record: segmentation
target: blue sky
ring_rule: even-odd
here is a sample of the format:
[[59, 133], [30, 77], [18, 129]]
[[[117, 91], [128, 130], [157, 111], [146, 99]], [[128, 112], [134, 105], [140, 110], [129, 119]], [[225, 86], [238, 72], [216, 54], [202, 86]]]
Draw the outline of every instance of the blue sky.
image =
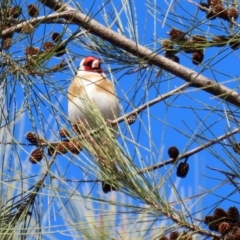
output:
[[[139, 65], [130, 63], [128, 69], [122, 61], [117, 64], [109, 58], [96, 52], [90, 52], [76, 39], [68, 45], [68, 53], [63, 57], [51, 59], [47, 64], [48, 68], [58, 63], [65, 57], [68, 62], [72, 57], [76, 57], [73, 63], [69, 63], [69, 68], [62, 73], [41, 77], [25, 79], [19, 79], [16, 89], [9, 87], [8, 94], [13, 94], [12, 102], [8, 105], [8, 110], [13, 109], [16, 104], [20, 117], [14, 129], [14, 136], [16, 140], [22, 142], [27, 131], [31, 131], [35, 129], [49, 140], [59, 141], [58, 131], [60, 127], [71, 128], [67, 118], [67, 90], [76, 69], [83, 56], [92, 55], [99, 56], [107, 63], [102, 65], [108, 76], [115, 84], [117, 93], [122, 109], [122, 114], [126, 113], [159, 96], [185, 83], [184, 81], [163, 71], [161, 76], [156, 76], [159, 69], [150, 66], [135, 73], [125, 74], [130, 70], [135, 70]], [[206, 142], [197, 136], [199, 135], [209, 139], [213, 139], [236, 127], [237, 123], [228, 120], [224, 111], [234, 111], [238, 115], [238, 109], [214, 98], [209, 94], [199, 89], [189, 88], [183, 94], [174, 96], [147, 109], [139, 115], [136, 122], [128, 129], [124, 122], [119, 125], [123, 135], [117, 138], [124, 150], [129, 152], [130, 157], [139, 168], [146, 167], [168, 159], [167, 149], [171, 146], [177, 146], [182, 154]], [[128, 9], [122, 9], [122, 0], [109, 2], [106, 6], [106, 11], [99, 10], [103, 2], [97, 1], [78, 1], [69, 3], [73, 6], [78, 3], [86, 14], [89, 8], [94, 18], [105, 25], [104, 17], [108, 16], [108, 23], [115, 22], [112, 28], [116, 31], [122, 31], [125, 35], [134, 39], [134, 33], [137, 33], [139, 43], [159, 52], [164, 55], [160, 42], [169, 37], [167, 33], [173, 27], [180, 29], [189, 35], [200, 34], [206, 36], [209, 40], [215, 35], [229, 35], [229, 23], [217, 20], [212, 21], [206, 20], [204, 12], [198, 12], [197, 7], [184, 0], [174, 1], [170, 8], [167, 1], [146, 1], [140, 0], [136, 2], [132, 1]], [[67, 212], [76, 222], [83, 219], [87, 215], [100, 212], [104, 215], [100, 210], [108, 208], [92, 200], [92, 210], [83, 196], [110, 199], [121, 202], [129, 202], [138, 206], [141, 202], [118, 192], [114, 192], [107, 195], [102, 194], [100, 184], [80, 183], [71, 183], [48, 178], [39, 203], [45, 210], [49, 205], [49, 210], [44, 213], [43, 226], [58, 226], [56, 233], [55, 228], [49, 229], [55, 233], [45, 235], [44, 239], [51, 235], [57, 239], [74, 239], [75, 232], [57, 232], [61, 229], [66, 230], [65, 226], [59, 227], [65, 220], [70, 226], [73, 221], [67, 218]], [[150, 182], [160, 183], [162, 178], [167, 178], [166, 182], [159, 189], [167, 199], [174, 201], [174, 185], [182, 198], [201, 193], [219, 184], [224, 176], [209, 170], [206, 166], [214, 167], [228, 171], [240, 168], [227, 159], [231, 157], [239, 158], [229, 147], [225, 149], [220, 144], [190, 157], [188, 161], [190, 168], [187, 178], [179, 179], [176, 175], [175, 166], [168, 166], [145, 175]], [[238, 51], [233, 51], [228, 46], [219, 48], [215, 47], [206, 49], [203, 63], [198, 66], [192, 64], [191, 55], [182, 52], [178, 54], [181, 64], [231, 88], [238, 90]], [[87, 171], [92, 161], [86, 158], [84, 150], [78, 157], [70, 155], [58, 156], [51, 170], [55, 177], [74, 179], [87, 179], [82, 170]], [[219, 200], [221, 207], [227, 208], [238, 203], [229, 201], [220, 202], [235, 188], [227, 184], [198, 201], [194, 200], [187, 206], [199, 217], [211, 212], [211, 204]], [[44, 41], [50, 40], [52, 32], [65, 31], [64, 40], [77, 28], [73, 25], [64, 30], [62, 26], [49, 24], [45, 27], [41, 26], [36, 30], [34, 38], [28, 37], [19, 42], [18, 47], [9, 48], [14, 56], [18, 56], [20, 50], [33, 42], [35, 46], [41, 47], [43, 40], [35, 41], [44, 37]], [[18, 146], [17, 151], [22, 161], [23, 172], [25, 176], [40, 174], [46, 170], [46, 161], [30, 166], [28, 162], [29, 152], [35, 148]], [[65, 201], [75, 188], [81, 194], [75, 193], [71, 205]], [[111, 15], [115, 6], [123, 24], [119, 26], [116, 16]], [[28, 102], [22, 114], [20, 106], [24, 95]], [[115, 224], [123, 224], [122, 220], [116, 219]], [[97, 178], [96, 173], [90, 174], [92, 179]], [[128, 24], [130, 15], [134, 24]], [[41, 14], [44, 14], [45, 8], [41, 8]], [[236, 194], [229, 199], [236, 200]], [[31, 80], [37, 85], [29, 85]], [[130, 218], [125, 216], [125, 220], [130, 222]], [[154, 226], [158, 227], [160, 223], [156, 222]], [[18, 164], [14, 162], [15, 167], [19, 168]], [[223, 158], [219, 161], [215, 156]], [[224, 161], [229, 163], [228, 169]], [[232, 32], [237, 32], [236, 27]], [[136, 224], [136, 229], [141, 227]], [[129, 228], [125, 224], [124, 229]]]

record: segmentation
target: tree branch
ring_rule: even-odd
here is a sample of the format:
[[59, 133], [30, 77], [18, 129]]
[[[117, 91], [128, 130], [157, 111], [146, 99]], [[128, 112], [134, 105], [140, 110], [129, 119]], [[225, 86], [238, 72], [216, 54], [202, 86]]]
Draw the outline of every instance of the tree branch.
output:
[[112, 125], [114, 125], [121, 122], [125, 120], [129, 117], [133, 115], [139, 114], [140, 112], [149, 107], [154, 105], [159, 102], [177, 93], [182, 91], [191, 85], [190, 83], [186, 83], [175, 89], [154, 99], [142, 105], [130, 112], [112, 121], [108, 120], [108, 122]]
[[186, 81], [190, 83], [194, 87], [202, 89], [207, 92], [221, 99], [238, 107], [240, 106], [240, 96], [237, 92], [201, 75], [194, 71], [172, 61], [143, 46], [142, 46], [120, 34], [108, 28], [68, 5], [64, 4], [57, 0], [41, 0], [41, 3], [56, 11], [61, 11], [60, 16], [68, 20], [71, 19], [71, 21], [77, 24], [83, 28], [89, 30], [89, 32], [109, 42], [114, 45], [123, 49], [137, 57], [144, 59], [147, 62], [165, 70]]
[[189, 151], [183, 154], [179, 155], [180, 156], [176, 159], [172, 159], [172, 158], [165, 161], [151, 166], [143, 169], [138, 172], [140, 174], [150, 171], [152, 171], [167, 165], [175, 163], [175, 162], [180, 160], [191, 156], [219, 142], [235, 134], [240, 132], [240, 128], [238, 128], [221, 136], [215, 139], [210, 141], [203, 145]]

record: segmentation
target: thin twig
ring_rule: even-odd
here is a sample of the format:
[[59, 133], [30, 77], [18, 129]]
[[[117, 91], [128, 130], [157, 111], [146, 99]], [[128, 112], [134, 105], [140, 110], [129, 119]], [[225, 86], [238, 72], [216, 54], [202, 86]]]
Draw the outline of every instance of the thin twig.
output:
[[143, 46], [108, 28], [81, 12], [68, 5], [57, 0], [40, 0], [42, 4], [43, 4], [54, 10], [63, 11], [58, 15], [68, 20], [71, 16], [72, 21], [83, 28], [89, 30], [89, 33], [91, 33], [130, 53], [148, 63], [159, 67], [190, 83], [194, 87], [201, 89], [223, 100], [236, 106], [240, 107], [240, 95], [239, 93], [212, 80], [207, 78], [200, 74], [179, 64], [174, 62]]
[[240, 191], [239, 187], [236, 183], [236, 182], [233, 181], [233, 178], [228, 175], [225, 176], [228, 178], [229, 182], [231, 182], [238, 191], [239, 193]]
[[75, 58], [74, 56], [73, 58], [68, 61], [68, 63], [66, 63], [64, 59], [58, 64], [55, 65], [50, 68], [50, 69], [39, 71], [35, 70], [29, 72], [32, 74], [39, 75], [43, 75], [56, 72], [57, 71], [64, 70], [66, 66], [67, 67], [69, 63], [69, 62], [73, 62]]
[[236, 177], [239, 178], [239, 175], [237, 175], [233, 173], [232, 173], [222, 170], [215, 168], [213, 168], [209, 166], [206, 167], [210, 169], [211, 169], [211, 170], [219, 172], [223, 174], [228, 175], [232, 177]]
[[215, 139], [210, 141], [205, 144], [180, 155], [179, 156], [177, 159], [172, 159], [172, 158], [165, 161], [140, 170], [138, 173], [141, 174], [147, 172], [152, 171], [167, 165], [175, 163], [175, 162], [180, 160], [191, 156], [219, 142], [237, 133], [239, 133], [240, 129], [240, 128], [238, 128], [233, 131], [227, 133]]
[[[203, 136], [199, 134], [196, 134], [195, 136], [202, 139], [208, 141], [212, 141], [210, 139]], [[220, 144], [225, 146], [232, 147], [232, 145], [230, 144], [224, 143], [220, 143]]]
[[28, 24], [37, 25], [37, 24], [42, 22], [43, 21], [52, 21], [61, 18], [67, 14], [63, 13], [52, 13], [54, 14], [50, 14], [47, 16], [43, 16], [24, 21], [12, 27], [5, 29], [7, 30], [2, 31], [1, 37], [7, 36], [9, 34], [21, 29], [26, 23]]
[[108, 120], [109, 123], [113, 125], [114, 125], [121, 122], [125, 120], [129, 117], [133, 115], [139, 114], [140, 112], [149, 107], [154, 105], [177, 93], [179, 93], [191, 85], [190, 83], [186, 83], [175, 89], [154, 99], [142, 105], [130, 112], [121, 117], [118, 118], [112, 121]]

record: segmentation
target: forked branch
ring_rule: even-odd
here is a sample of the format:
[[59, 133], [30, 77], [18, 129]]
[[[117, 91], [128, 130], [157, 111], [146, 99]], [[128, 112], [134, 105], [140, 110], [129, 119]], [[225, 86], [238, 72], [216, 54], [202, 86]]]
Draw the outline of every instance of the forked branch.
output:
[[192, 84], [191, 86], [201, 89], [221, 99], [238, 107], [240, 106], [240, 94], [237, 92], [208, 78], [192, 70], [170, 60], [147, 48], [143, 46], [108, 28], [91, 18], [85, 14], [78, 11], [72, 7], [57, 0], [41, 0], [42, 4], [46, 5], [53, 10], [60, 12], [59, 17], [65, 18], [67, 20], [72, 19], [70, 20], [83, 28], [88, 30], [90, 33], [95, 35], [126, 51], [148, 63], [157, 66], [174, 75]]

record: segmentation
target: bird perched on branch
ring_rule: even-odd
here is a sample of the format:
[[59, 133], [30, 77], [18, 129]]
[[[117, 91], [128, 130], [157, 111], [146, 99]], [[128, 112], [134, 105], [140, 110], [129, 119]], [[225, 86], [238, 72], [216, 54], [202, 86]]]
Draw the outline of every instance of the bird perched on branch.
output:
[[[114, 87], [113, 83], [108, 79], [101, 68], [101, 64], [100, 59], [93, 56], [89, 56], [84, 58], [81, 62], [76, 75], [73, 80], [68, 90], [68, 109], [69, 119], [74, 123], [81, 121], [87, 121], [86, 110], [87, 105], [86, 104], [86, 98], [94, 103], [95, 105], [100, 111], [102, 115], [105, 120], [112, 120], [119, 117], [120, 113], [119, 108], [119, 104]], [[102, 182], [102, 188], [105, 193], [115, 189], [106, 183]], [[117, 125], [112, 128], [117, 128]]]

